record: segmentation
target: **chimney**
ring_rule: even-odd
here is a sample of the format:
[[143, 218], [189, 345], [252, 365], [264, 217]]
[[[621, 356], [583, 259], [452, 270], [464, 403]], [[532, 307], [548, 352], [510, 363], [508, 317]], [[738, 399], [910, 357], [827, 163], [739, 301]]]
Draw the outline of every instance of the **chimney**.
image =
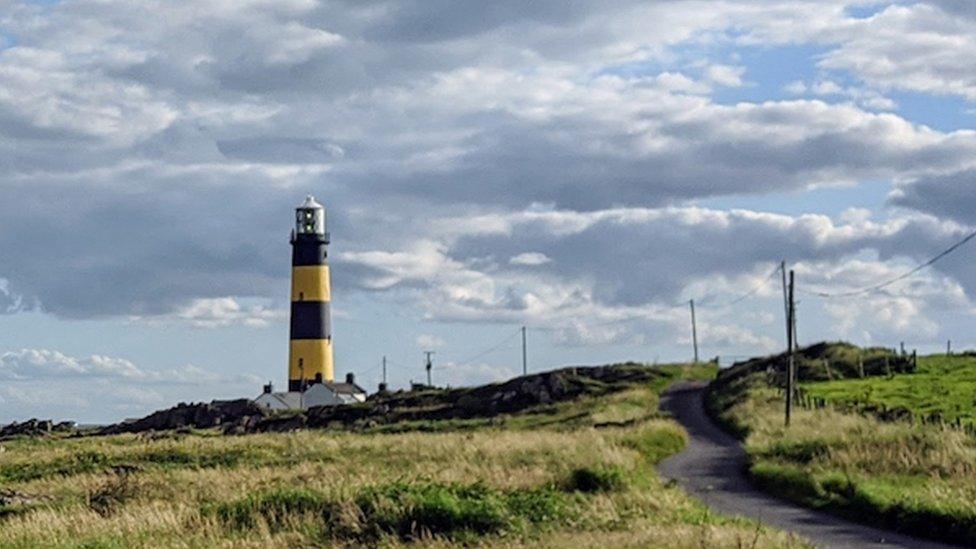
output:
[[269, 394], [273, 392], [273, 385], [270, 381], [269, 383], [263, 386], [263, 390], [264, 394]]
[[355, 382], [354, 373], [350, 372], [346, 374], [346, 383], [349, 384], [354, 384]]

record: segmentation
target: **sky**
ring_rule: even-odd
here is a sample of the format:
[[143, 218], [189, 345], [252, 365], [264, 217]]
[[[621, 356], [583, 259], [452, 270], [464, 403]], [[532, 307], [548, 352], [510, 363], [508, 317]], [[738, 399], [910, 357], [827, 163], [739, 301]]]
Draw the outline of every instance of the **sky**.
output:
[[797, 272], [799, 343], [837, 340], [929, 351], [976, 346], [976, 247], [964, 247], [928, 270], [877, 292], [842, 298], [817, 297], [863, 288], [900, 275], [968, 235], [976, 224], [976, 4], [968, 0], [886, 1], [821, 0], [643, 1], [252, 0], [181, 2], [110, 0], [27, 2], [0, 0], [0, 423], [37, 417], [100, 423], [138, 416], [181, 402], [256, 396], [266, 381], [285, 386], [292, 211], [310, 193], [329, 210], [336, 375], [352, 372], [371, 391], [381, 379], [384, 354], [392, 388], [424, 379], [422, 351], [433, 350], [435, 383], [459, 386], [503, 380], [522, 372], [519, 327], [527, 326], [529, 370], [633, 360], [651, 363], [691, 359], [689, 300], [696, 299], [701, 356], [727, 362], [785, 347], [780, 260]]

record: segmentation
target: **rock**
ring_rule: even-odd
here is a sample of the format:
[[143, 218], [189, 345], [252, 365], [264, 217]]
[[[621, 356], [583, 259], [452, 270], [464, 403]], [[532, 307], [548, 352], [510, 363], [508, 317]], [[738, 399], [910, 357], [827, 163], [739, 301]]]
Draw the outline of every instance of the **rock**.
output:
[[16, 436], [45, 436], [55, 432], [67, 432], [74, 431], [75, 427], [72, 422], [67, 422], [55, 423], [50, 420], [40, 420], [35, 418], [27, 420], [23, 422], [14, 422], [4, 426], [0, 426], [0, 439]]
[[210, 403], [202, 403], [192, 404], [180, 403], [176, 407], [160, 411], [140, 419], [113, 425], [100, 430], [98, 434], [111, 434], [131, 432], [142, 432], [150, 430], [166, 430], [196, 428], [209, 428], [219, 426], [225, 423], [232, 423], [241, 417], [248, 416], [255, 416], [262, 417], [268, 412], [264, 408], [247, 399], [240, 399], [231, 401], [214, 401]]

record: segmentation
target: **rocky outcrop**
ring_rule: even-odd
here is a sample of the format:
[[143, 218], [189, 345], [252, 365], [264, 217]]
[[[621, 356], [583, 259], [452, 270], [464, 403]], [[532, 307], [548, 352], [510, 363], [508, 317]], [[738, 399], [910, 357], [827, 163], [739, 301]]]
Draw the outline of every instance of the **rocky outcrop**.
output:
[[191, 404], [181, 403], [176, 407], [156, 412], [138, 420], [124, 422], [106, 427], [100, 430], [99, 434], [131, 433], [186, 428], [208, 428], [240, 422], [243, 417], [264, 417], [267, 411], [250, 400], [244, 399], [229, 401], [213, 401], [209, 403], [197, 403]]
[[60, 432], [70, 432], [75, 430], [75, 425], [71, 422], [66, 422], [56, 423], [50, 420], [29, 419], [23, 422], [14, 422], [4, 426], [0, 426], [0, 440], [17, 436], [42, 436]]
[[154, 431], [193, 427], [200, 428], [220, 427], [225, 434], [290, 431], [307, 428], [357, 429], [408, 421], [424, 421], [473, 418], [491, 418], [589, 395], [603, 394], [632, 386], [634, 382], [648, 381], [664, 375], [656, 368], [631, 363], [598, 367], [575, 367], [515, 378], [506, 382], [475, 387], [452, 389], [424, 388], [420, 390], [376, 393], [365, 402], [348, 405], [315, 407], [299, 412], [272, 413], [248, 400], [214, 402], [207, 404], [182, 404], [137, 420], [118, 424], [102, 429], [99, 434]]

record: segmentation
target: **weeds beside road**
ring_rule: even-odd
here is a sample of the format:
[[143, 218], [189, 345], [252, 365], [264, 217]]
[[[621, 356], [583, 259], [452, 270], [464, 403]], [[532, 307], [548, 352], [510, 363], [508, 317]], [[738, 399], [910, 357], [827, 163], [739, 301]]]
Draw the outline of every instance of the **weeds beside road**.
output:
[[[810, 410], [794, 409], [791, 427], [785, 428], [783, 420], [783, 395], [776, 386], [776, 378], [762, 368], [754, 368], [749, 374], [728, 376], [733, 382], [717, 382], [709, 397], [709, 408], [715, 418], [743, 436], [750, 459], [750, 473], [755, 481], [770, 491], [812, 507], [832, 510], [857, 520], [927, 537], [971, 545], [976, 544], [976, 441], [961, 430], [937, 425], [881, 421], [873, 415], [830, 408]], [[844, 384], [885, 383], [885, 378], [828, 382], [823, 384], [835, 388]], [[941, 400], [932, 392], [919, 392], [917, 397]], [[808, 384], [807, 391], [817, 391], [818, 384]], [[912, 378], [924, 374], [900, 374]], [[919, 358], [920, 371], [925, 361]]]

